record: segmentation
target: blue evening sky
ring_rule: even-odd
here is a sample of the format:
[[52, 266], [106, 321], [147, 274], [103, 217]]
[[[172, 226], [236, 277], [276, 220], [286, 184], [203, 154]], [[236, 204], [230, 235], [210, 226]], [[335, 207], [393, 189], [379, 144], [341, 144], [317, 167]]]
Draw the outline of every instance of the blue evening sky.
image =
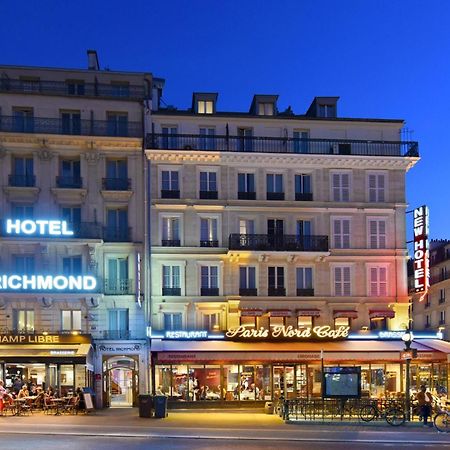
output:
[[[104, 1], [68, 0], [14, 1], [0, 0], [0, 64], [76, 67], [86, 68], [86, 48], [98, 50], [101, 67], [113, 70], [147, 71], [166, 79], [165, 102], [183, 108], [190, 106], [192, 91], [219, 91], [219, 110], [248, 110], [253, 93], [275, 93], [280, 95], [279, 106], [281, 110], [290, 105], [296, 113], [304, 113], [314, 96], [340, 95], [339, 115], [353, 117], [404, 118], [412, 140], [419, 140], [422, 159], [407, 177], [407, 197], [411, 208], [423, 204], [430, 205], [431, 238], [450, 238], [449, 213], [450, 152], [446, 134], [449, 121], [450, 95], [450, 0], [294, 0], [262, 1], [252, 0]], [[408, 238], [412, 238], [412, 230], [408, 229]]]

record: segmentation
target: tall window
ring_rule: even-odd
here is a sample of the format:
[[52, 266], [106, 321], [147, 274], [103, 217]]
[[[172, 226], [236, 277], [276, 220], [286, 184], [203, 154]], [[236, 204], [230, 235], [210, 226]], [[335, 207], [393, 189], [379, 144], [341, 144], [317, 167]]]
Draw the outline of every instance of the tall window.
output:
[[340, 267], [334, 267], [334, 288], [336, 296], [351, 296], [351, 271], [350, 267], [346, 266]]
[[71, 257], [67, 257], [63, 258], [63, 273], [66, 275], [80, 275], [82, 272], [82, 257], [80, 256], [73, 256]]
[[253, 151], [253, 130], [250, 128], [238, 128], [237, 133], [238, 131], [238, 151]]
[[284, 200], [283, 176], [282, 174], [266, 174], [267, 190], [267, 200]]
[[9, 181], [11, 186], [27, 187], [31, 187], [35, 186], [34, 165], [32, 157], [13, 157], [13, 172], [11, 176]]
[[34, 207], [30, 205], [26, 205], [14, 203], [11, 206], [11, 215], [13, 219], [32, 219], [34, 216]]
[[213, 114], [213, 101], [207, 100], [199, 100], [197, 104], [197, 110], [199, 114]]
[[62, 331], [81, 331], [82, 328], [81, 323], [81, 310], [61, 310], [61, 319]]
[[311, 267], [298, 267], [296, 270], [297, 294], [299, 296], [314, 296], [313, 277], [313, 271]]
[[61, 118], [62, 134], [78, 135], [82, 134], [81, 133], [81, 116], [80, 111], [60, 111]]
[[217, 247], [218, 244], [217, 218], [200, 218], [200, 246], [205, 247]]
[[13, 107], [13, 131], [20, 132], [33, 132], [34, 128], [34, 124], [33, 109], [24, 107]]
[[180, 217], [163, 217], [162, 222], [162, 246], [180, 246]]
[[339, 202], [348, 202], [350, 199], [350, 173], [331, 173], [332, 196], [332, 200]]
[[212, 295], [219, 295], [219, 287], [218, 270], [218, 266], [201, 266], [201, 295], [207, 295], [205, 296]]
[[111, 94], [112, 96], [121, 97], [129, 97], [130, 93], [129, 83], [127, 82], [111, 82]]
[[238, 173], [238, 199], [251, 200], [256, 200], [255, 179], [255, 173]]
[[128, 278], [128, 258], [108, 258], [108, 277], [105, 281], [105, 289], [107, 294], [128, 294], [131, 288], [130, 284], [130, 280]]
[[178, 129], [174, 126], [164, 126], [166, 127], [162, 127], [162, 148], [165, 149], [176, 149], [178, 145], [177, 138]]
[[182, 314], [180, 313], [164, 313], [164, 330], [171, 331], [181, 330], [183, 328], [182, 325]]
[[210, 128], [202, 127], [199, 129], [200, 135], [200, 149], [203, 150], [215, 150], [216, 148], [215, 132], [215, 128]]
[[216, 313], [204, 313], [202, 314], [203, 322], [203, 327], [207, 330], [212, 331], [216, 331], [220, 330], [220, 313], [214, 312]]
[[271, 102], [261, 102], [259, 103], [258, 104], [258, 115], [270, 116], [274, 115], [274, 104]]
[[124, 137], [128, 136], [128, 113], [124, 112], [107, 112], [107, 118], [108, 136], [119, 136]]
[[13, 323], [14, 331], [20, 333], [32, 333], [35, 329], [34, 325], [35, 317], [34, 310], [13, 310]]
[[34, 255], [14, 255], [13, 257], [14, 261], [14, 265], [16, 273], [23, 274], [29, 274], [31, 275], [35, 273], [35, 259]]
[[368, 219], [369, 237], [369, 244], [370, 248], [375, 249], [379, 249], [386, 248], [386, 219]]
[[445, 324], [445, 310], [441, 311], [440, 310], [439, 317], [439, 325], [441, 325]]
[[281, 296], [285, 296], [284, 272], [284, 267], [277, 266], [268, 267], [268, 296], [274, 296], [278, 295]]
[[173, 266], [163, 265], [162, 270], [163, 282], [162, 291], [162, 295], [173, 295], [177, 296], [181, 295], [180, 272], [180, 266]]
[[252, 266], [239, 266], [239, 294], [242, 296], [249, 295], [253, 296], [257, 295], [256, 276], [256, 267]]
[[114, 241], [128, 241], [129, 237], [128, 222], [128, 213], [127, 209], [107, 209], [107, 224], [105, 232], [105, 240]]
[[300, 201], [310, 201], [313, 199], [312, 190], [311, 175], [307, 174], [300, 174], [295, 176], [295, 200]]
[[383, 296], [387, 296], [387, 267], [370, 267], [369, 270], [370, 295], [376, 297]]
[[161, 173], [161, 198], [180, 198], [179, 179], [179, 172], [174, 170], [163, 170]]
[[251, 235], [255, 234], [255, 221], [252, 219], [240, 219], [239, 222], [239, 233], [243, 235]]
[[60, 174], [57, 179], [57, 183], [58, 187], [63, 188], [80, 188], [82, 184], [80, 173], [80, 160], [63, 159], [60, 163]]
[[369, 198], [369, 202], [385, 202], [385, 198], [386, 178], [385, 174], [368, 174], [368, 182]]
[[218, 199], [217, 180], [217, 173], [214, 171], [201, 171], [200, 174], [200, 199]]
[[79, 206], [72, 206], [68, 207], [63, 207], [61, 210], [62, 219], [66, 221], [69, 224], [76, 227], [81, 223], [81, 207]]
[[109, 326], [108, 337], [112, 339], [125, 339], [129, 338], [129, 313], [128, 309], [110, 309], [108, 312], [108, 318]]
[[123, 190], [125, 191], [129, 189], [129, 185], [127, 165], [127, 159], [111, 159], [106, 161], [106, 178], [104, 181], [104, 188], [107, 190]]
[[309, 149], [308, 147], [309, 145], [308, 139], [309, 137], [309, 132], [307, 131], [294, 131], [293, 133], [294, 153], [308, 153]]
[[350, 219], [342, 219], [335, 218], [333, 221], [333, 233], [334, 247], [338, 249], [345, 249], [350, 248]]

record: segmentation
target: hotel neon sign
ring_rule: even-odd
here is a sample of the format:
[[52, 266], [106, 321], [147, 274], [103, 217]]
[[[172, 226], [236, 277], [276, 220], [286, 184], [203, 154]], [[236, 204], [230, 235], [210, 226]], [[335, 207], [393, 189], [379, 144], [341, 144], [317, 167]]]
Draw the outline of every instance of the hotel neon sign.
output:
[[97, 287], [97, 281], [95, 277], [88, 275], [84, 276], [46, 275], [16, 275], [18, 274], [6, 275], [0, 275], [0, 292], [20, 291], [41, 292], [51, 292], [58, 291], [65, 292], [69, 291], [80, 292], [89, 292], [94, 291]]
[[7, 219], [5, 229], [7, 235], [41, 236], [73, 236], [74, 232], [70, 230], [67, 222], [59, 220], [33, 220], [29, 219], [25, 220], [15, 219]]
[[425, 294], [428, 290], [429, 286], [429, 246], [428, 242], [429, 224], [429, 212], [427, 206], [424, 206], [414, 209], [413, 215], [414, 239], [414, 259], [413, 263], [414, 269], [414, 291], [417, 293], [421, 293]]

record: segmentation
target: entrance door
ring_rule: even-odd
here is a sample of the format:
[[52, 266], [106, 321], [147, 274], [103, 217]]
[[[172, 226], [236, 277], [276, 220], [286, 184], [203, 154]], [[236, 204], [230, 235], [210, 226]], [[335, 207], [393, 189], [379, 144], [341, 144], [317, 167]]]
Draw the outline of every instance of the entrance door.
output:
[[125, 368], [114, 368], [109, 371], [109, 387], [110, 407], [131, 407], [133, 404], [134, 381], [133, 370]]
[[281, 219], [268, 219], [267, 223], [268, 239], [269, 246], [274, 249], [282, 248], [282, 243], [284, 231], [284, 221]]
[[295, 398], [296, 394], [295, 387], [295, 366], [273, 366], [273, 383], [274, 399], [282, 397], [285, 399], [291, 399]]

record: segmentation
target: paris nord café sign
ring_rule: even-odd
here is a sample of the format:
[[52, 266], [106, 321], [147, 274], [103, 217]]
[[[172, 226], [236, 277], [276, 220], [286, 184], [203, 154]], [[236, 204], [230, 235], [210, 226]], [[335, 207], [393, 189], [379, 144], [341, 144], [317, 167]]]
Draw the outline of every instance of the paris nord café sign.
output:
[[[89, 275], [71, 275], [59, 274], [53, 275], [31, 274], [12, 273], [14, 274], [4, 274], [0, 273], [0, 292], [95, 292], [97, 288], [97, 279]], [[73, 236], [74, 232], [70, 229], [66, 221], [54, 220], [31, 220], [7, 219], [5, 225], [4, 233], [8, 236], [41, 237], [66, 237]]]

